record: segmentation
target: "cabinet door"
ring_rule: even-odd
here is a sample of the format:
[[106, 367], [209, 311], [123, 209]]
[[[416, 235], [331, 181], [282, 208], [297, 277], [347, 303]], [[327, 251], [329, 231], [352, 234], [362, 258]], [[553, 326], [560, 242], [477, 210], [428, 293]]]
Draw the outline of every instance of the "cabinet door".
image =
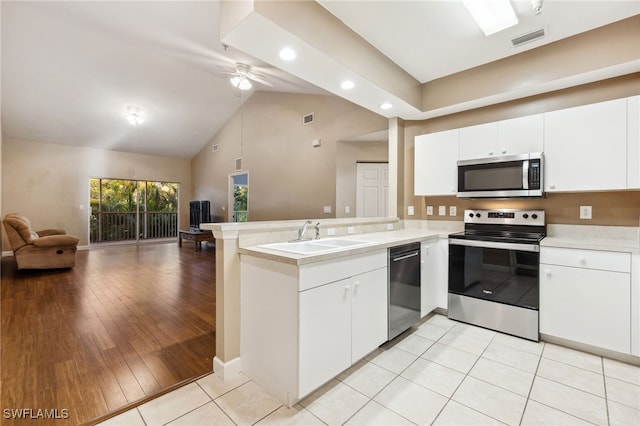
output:
[[625, 189], [627, 185], [627, 115], [626, 98], [546, 113], [544, 117], [545, 188], [546, 191], [583, 191], [617, 189]]
[[368, 354], [387, 340], [388, 330], [387, 312], [388, 308], [387, 275], [387, 268], [381, 268], [354, 277], [347, 281], [351, 283], [352, 295], [352, 312], [351, 316], [352, 332], [352, 345], [351, 362], [354, 363]]
[[434, 195], [451, 195], [456, 194], [457, 190], [458, 129], [448, 131], [417, 136], [415, 140], [414, 175], [414, 191], [415, 195], [429, 196]]
[[629, 354], [631, 337], [630, 294], [630, 274], [625, 273], [586, 269], [563, 266], [540, 264], [540, 333]]
[[438, 245], [438, 241], [423, 242], [421, 246], [421, 317], [424, 317], [431, 312], [437, 307], [438, 295], [438, 290], [440, 274], [440, 266]]
[[635, 96], [627, 99], [627, 134], [628, 156], [628, 178], [627, 187], [630, 189], [636, 189], [640, 188], [640, 96]]
[[299, 293], [299, 396], [304, 396], [329, 380], [351, 365], [351, 289], [349, 283], [345, 280], [309, 289]]
[[501, 155], [498, 151], [498, 122], [492, 122], [479, 125], [462, 128], [460, 129], [459, 156], [459, 160], [469, 159], [486, 158]]
[[498, 150], [497, 155], [517, 155], [543, 151], [543, 114], [538, 114], [498, 122]]

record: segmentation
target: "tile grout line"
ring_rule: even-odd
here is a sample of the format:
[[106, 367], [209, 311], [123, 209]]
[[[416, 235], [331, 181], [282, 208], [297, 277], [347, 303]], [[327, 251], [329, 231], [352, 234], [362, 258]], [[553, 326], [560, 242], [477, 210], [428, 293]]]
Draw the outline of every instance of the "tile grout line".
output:
[[546, 342], [543, 342], [543, 347], [540, 353], [536, 367], [536, 368], [533, 374], [533, 379], [529, 388], [529, 390], [526, 398], [525, 405], [518, 425], [522, 425], [526, 411], [528, 405], [530, 400], [532, 390], [537, 376], [538, 378], [538, 372], [540, 364], [542, 361], [543, 356], [546, 346]]

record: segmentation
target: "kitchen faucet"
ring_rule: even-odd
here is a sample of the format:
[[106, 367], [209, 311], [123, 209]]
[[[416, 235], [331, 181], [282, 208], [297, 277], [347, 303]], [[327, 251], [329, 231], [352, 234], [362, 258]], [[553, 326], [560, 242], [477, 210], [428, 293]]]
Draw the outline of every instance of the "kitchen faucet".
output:
[[309, 239], [303, 237], [308, 225], [312, 223], [311, 220], [307, 220], [300, 228], [298, 231], [298, 238], [295, 240], [291, 240], [290, 242], [304, 241]]

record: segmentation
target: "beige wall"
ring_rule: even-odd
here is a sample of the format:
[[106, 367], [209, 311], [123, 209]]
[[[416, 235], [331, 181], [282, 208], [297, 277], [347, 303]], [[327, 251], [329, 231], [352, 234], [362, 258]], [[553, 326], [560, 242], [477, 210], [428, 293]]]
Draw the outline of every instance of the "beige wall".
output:
[[[336, 162], [336, 217], [340, 218], [351, 217], [356, 217], [356, 171], [358, 162], [387, 162], [389, 157], [388, 141], [341, 141], [337, 143]], [[345, 206], [350, 206], [350, 213], [345, 213]]]
[[[191, 194], [190, 160], [101, 150], [66, 145], [11, 139], [5, 137], [2, 146], [2, 217], [8, 213], [17, 212], [28, 217], [35, 229], [52, 228], [61, 228], [80, 238], [80, 245], [87, 245], [89, 241], [88, 228], [89, 178], [96, 177], [166, 181], [180, 182], [180, 227], [188, 226], [188, 204]], [[8, 241], [3, 239], [3, 251], [11, 250]]]
[[[235, 159], [241, 157], [243, 161], [243, 171], [249, 172], [249, 221], [288, 219], [323, 218], [336, 217], [336, 160], [338, 141], [369, 133], [387, 129], [387, 119], [335, 96], [303, 95], [263, 92], [256, 92], [247, 101], [192, 161], [192, 179], [194, 183], [194, 198], [209, 200], [212, 204], [212, 213], [219, 220], [227, 220], [227, 197], [229, 174], [235, 172]], [[309, 113], [315, 113], [315, 123], [302, 125], [302, 116]], [[311, 142], [315, 139], [321, 139], [321, 147], [314, 148]], [[322, 213], [325, 205], [332, 206], [332, 214]], [[220, 150], [213, 152], [213, 144], [218, 144]]]

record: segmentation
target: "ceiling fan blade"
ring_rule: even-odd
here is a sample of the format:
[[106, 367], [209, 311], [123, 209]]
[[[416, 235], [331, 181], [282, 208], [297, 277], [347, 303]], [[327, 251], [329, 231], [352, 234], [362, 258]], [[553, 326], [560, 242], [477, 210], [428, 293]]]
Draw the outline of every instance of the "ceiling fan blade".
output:
[[273, 84], [262, 77], [260, 76], [258, 76], [252, 73], [250, 73], [246, 76], [250, 79], [266, 86], [270, 87], [274, 87], [274, 85]]

